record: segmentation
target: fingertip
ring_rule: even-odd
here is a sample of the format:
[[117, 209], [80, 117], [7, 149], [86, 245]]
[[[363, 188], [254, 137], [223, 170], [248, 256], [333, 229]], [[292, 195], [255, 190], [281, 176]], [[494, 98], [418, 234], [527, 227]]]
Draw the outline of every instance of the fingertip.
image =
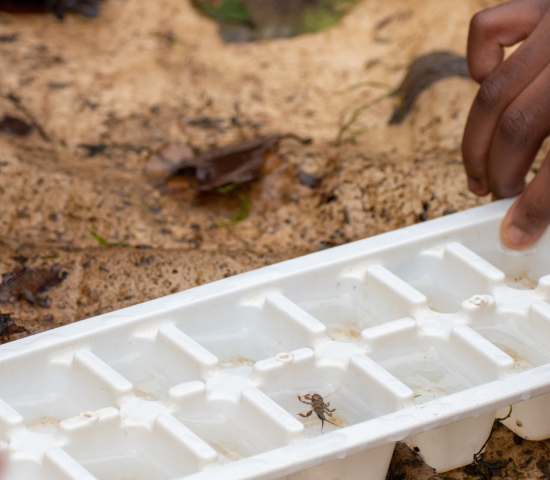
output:
[[501, 234], [503, 243], [509, 248], [516, 250], [520, 250], [528, 247], [534, 242], [534, 238], [529, 233], [525, 232], [513, 224], [509, 224], [506, 228], [502, 230]]
[[517, 202], [511, 206], [501, 224], [501, 240], [508, 248], [516, 250], [521, 250], [530, 246], [539, 238], [540, 234], [526, 231], [519, 223], [514, 220], [517, 218], [521, 218], [521, 212], [517, 212]]
[[481, 182], [477, 180], [470, 177], [468, 179], [468, 187], [471, 192], [478, 196], [484, 196], [488, 194], [489, 193], [489, 189]]

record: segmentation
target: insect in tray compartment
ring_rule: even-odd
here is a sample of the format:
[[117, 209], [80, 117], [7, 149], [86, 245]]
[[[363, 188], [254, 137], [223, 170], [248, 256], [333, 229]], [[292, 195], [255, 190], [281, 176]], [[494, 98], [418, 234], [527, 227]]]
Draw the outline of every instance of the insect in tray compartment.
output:
[[321, 434], [323, 431], [324, 423], [325, 421], [335, 426], [340, 428], [340, 426], [336, 424], [325, 418], [325, 414], [331, 417], [336, 408], [330, 409], [330, 402], [325, 403], [324, 399], [333, 394], [337, 392], [339, 388], [336, 391], [324, 397], [316, 393], [304, 395], [304, 401], [300, 395], [298, 395], [298, 398], [301, 402], [312, 406], [311, 410], [305, 414], [299, 412], [298, 415], [305, 418], [310, 416], [314, 411], [318, 417], [322, 423]]

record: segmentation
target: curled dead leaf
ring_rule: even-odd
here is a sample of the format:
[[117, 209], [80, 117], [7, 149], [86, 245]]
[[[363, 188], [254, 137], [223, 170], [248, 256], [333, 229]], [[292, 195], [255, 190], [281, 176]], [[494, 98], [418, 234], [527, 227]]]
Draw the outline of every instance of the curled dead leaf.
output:
[[389, 122], [391, 124], [399, 124], [406, 118], [420, 93], [436, 82], [446, 77], [455, 76], [470, 78], [467, 65], [466, 58], [447, 51], [436, 51], [417, 58], [412, 63], [409, 67], [408, 72], [402, 83], [394, 92], [400, 100], [400, 104], [395, 110]]
[[292, 138], [303, 143], [310, 143], [311, 139], [303, 139], [291, 134], [285, 135], [273, 135], [245, 141], [225, 147], [213, 149], [195, 156], [192, 151], [187, 145], [173, 144], [167, 146], [152, 154], [146, 163], [144, 169], [145, 174], [153, 183], [162, 183], [170, 177], [178, 175], [193, 175], [196, 180], [196, 189], [200, 191], [211, 191], [227, 185], [236, 185], [258, 179], [262, 173], [262, 167], [267, 153], [276, 147], [280, 141], [286, 138]]
[[34, 269], [22, 266], [11, 272], [2, 274], [2, 282], [0, 285], [0, 303], [13, 303], [23, 298], [33, 305], [45, 306], [49, 306], [49, 301], [48, 297], [39, 297], [40, 294], [54, 287], [60, 283], [66, 278], [68, 274], [59, 263], [51, 267]]
[[24, 121], [18, 118], [9, 115], [5, 115], [0, 121], [0, 132], [10, 135], [15, 136], [27, 136], [32, 132], [33, 128], [33, 124], [28, 124]]
[[5, 337], [11, 335], [25, 333], [27, 332], [27, 329], [21, 326], [16, 325], [15, 323], [11, 318], [11, 313], [0, 313], [0, 343], [2, 343], [6, 340]]
[[41, 13], [54, 12], [59, 18], [63, 18], [67, 12], [73, 12], [80, 13], [88, 17], [96, 17], [99, 12], [99, 4], [100, 0], [0, 0], [0, 11], [15, 13]]

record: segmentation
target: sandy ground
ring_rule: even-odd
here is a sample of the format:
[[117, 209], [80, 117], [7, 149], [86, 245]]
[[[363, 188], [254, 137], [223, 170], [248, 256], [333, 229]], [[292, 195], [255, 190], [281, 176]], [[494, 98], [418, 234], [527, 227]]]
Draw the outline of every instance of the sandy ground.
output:
[[[0, 42], [0, 114], [23, 115], [6, 96], [13, 91], [44, 128], [49, 140], [34, 132], [29, 138], [0, 137], [0, 273], [15, 269], [17, 254], [29, 258], [28, 266], [63, 264], [70, 276], [50, 293], [50, 308], [37, 307], [23, 301], [1, 309], [13, 312], [15, 321], [35, 333], [293, 257], [362, 238], [485, 203], [468, 192], [460, 154], [461, 131], [477, 87], [470, 79], [446, 79], [423, 93], [408, 119], [400, 126], [386, 125], [396, 103], [388, 98], [362, 114], [340, 144], [335, 143], [341, 125], [356, 109], [388, 91], [364, 82], [375, 82], [393, 87], [400, 83], [412, 58], [439, 48], [464, 53], [469, 18], [490, 3], [482, 0], [364, 0], [339, 25], [324, 32], [288, 39], [229, 45], [221, 43], [215, 23], [197, 14], [185, 0], [106, 0], [98, 20], [70, 16], [62, 23], [52, 16], [0, 16], [0, 36], [18, 34], [15, 42]], [[267, 175], [244, 190], [251, 200], [252, 214], [245, 220], [230, 227], [215, 227], [217, 222], [232, 215], [239, 207], [235, 200], [178, 188], [163, 193], [146, 182], [142, 171], [149, 152], [169, 142], [187, 143], [202, 150], [261, 135], [291, 132], [314, 140], [309, 146], [286, 139], [269, 161]], [[101, 247], [90, 233], [96, 232], [108, 241], [150, 246], [150, 249]], [[506, 458], [516, 452], [510, 433], [503, 426], [500, 450]], [[316, 189], [302, 184], [296, 176], [301, 170], [321, 179]], [[78, 145], [106, 143], [106, 152], [91, 157]], [[428, 479], [434, 472], [408, 465], [408, 478]], [[524, 479], [538, 478], [544, 473], [532, 462], [520, 473]], [[537, 452], [546, 452], [541, 445], [532, 447]]]

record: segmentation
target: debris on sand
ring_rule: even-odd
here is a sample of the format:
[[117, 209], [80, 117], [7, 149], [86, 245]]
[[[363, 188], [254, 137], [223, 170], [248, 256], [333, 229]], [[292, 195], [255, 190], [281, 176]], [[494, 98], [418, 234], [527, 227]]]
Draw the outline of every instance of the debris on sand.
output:
[[413, 449], [401, 442], [397, 442], [388, 471], [386, 476], [386, 480], [405, 480], [405, 478], [426, 478], [431, 474], [436, 474], [435, 470], [428, 466], [419, 455], [417, 448]]
[[422, 56], [415, 59], [409, 67], [407, 75], [399, 87], [395, 90], [394, 94], [399, 98], [400, 104], [395, 110], [389, 122], [391, 124], [399, 124], [406, 118], [420, 93], [436, 82], [447, 77], [456, 76], [470, 78], [467, 65], [466, 58], [447, 51], [437, 51]]
[[207, 16], [216, 20], [220, 26], [220, 35], [225, 42], [247, 42], [270, 38], [284, 38], [319, 31], [336, 24], [355, 4], [358, 0], [279, 0], [275, 1], [255, 0], [190, 0], [200, 12]]
[[190, 148], [185, 145], [169, 145], [152, 154], [145, 165], [145, 175], [155, 183], [161, 183], [173, 176], [181, 175], [194, 176], [196, 180], [195, 188], [200, 191], [211, 191], [229, 185], [237, 185], [258, 179], [262, 173], [262, 168], [266, 155], [275, 148], [283, 139], [292, 138], [305, 144], [310, 143], [311, 139], [304, 139], [292, 134], [272, 135], [244, 141], [225, 147], [213, 149], [195, 156]]
[[27, 329], [23, 327], [16, 325], [15, 323], [11, 318], [11, 313], [0, 313], [0, 344], [5, 342], [7, 336], [15, 334], [26, 333]]
[[234, 184], [231, 184], [224, 187], [221, 187], [215, 190], [215, 192], [224, 195], [228, 195], [239, 200], [239, 208], [237, 212], [232, 216], [229, 219], [223, 220], [213, 226], [229, 226], [237, 223], [244, 220], [249, 216], [251, 208], [251, 204], [250, 199], [241, 192], [237, 190], [238, 185]]
[[93, 157], [104, 153], [107, 151], [108, 147], [106, 144], [102, 143], [97, 143], [99, 144], [79, 144], [78, 147], [84, 149], [86, 152], [86, 156], [89, 157]]
[[474, 454], [472, 463], [464, 467], [464, 473], [469, 476], [480, 477], [480, 480], [490, 480], [495, 476], [500, 477], [504, 476], [502, 470], [507, 468], [509, 464], [512, 464], [514, 470], [517, 470], [515, 463], [511, 457], [507, 460], [501, 459], [487, 459], [484, 450], [494, 433], [494, 432], [502, 426], [501, 422], [507, 419], [511, 416], [513, 407], [511, 405], [507, 417], [495, 419], [492, 426], [491, 431], [486, 441], [478, 452]]
[[82, 14], [88, 17], [96, 17], [99, 13], [99, 4], [100, 0], [0, 0], [0, 11], [12, 13], [44, 13], [53, 12], [61, 19], [69, 12], [74, 12]]
[[38, 295], [56, 286], [64, 280], [68, 274], [59, 263], [51, 267], [34, 269], [22, 266], [11, 272], [2, 274], [2, 282], [0, 285], [0, 303], [14, 303], [20, 299], [23, 298], [33, 305], [49, 307], [49, 300], [47, 296], [41, 297]]
[[[412, 63], [409, 67], [408, 72], [400, 86], [395, 90], [380, 83], [368, 81], [360, 83], [344, 90], [349, 92], [359, 86], [365, 85], [383, 88], [387, 91], [353, 110], [351, 114], [343, 115], [340, 120], [340, 127], [334, 145], [341, 145], [344, 141], [353, 142], [356, 137], [366, 132], [367, 128], [351, 131], [351, 128], [363, 113], [381, 102], [393, 97], [398, 97], [399, 105], [395, 108], [394, 112], [388, 123], [393, 124], [400, 124], [408, 115], [420, 93], [436, 82], [447, 77], [456, 76], [470, 78], [467, 66], [466, 58], [447, 51], [436, 51], [417, 58]], [[349, 133], [348, 138], [344, 139], [344, 134]]]
[[10, 92], [6, 95], [6, 99], [10, 101], [20, 112], [24, 114], [27, 118], [37, 130], [41, 137], [46, 141], [51, 141], [51, 139], [41, 124], [36, 118], [33, 114], [25, 105], [20, 97], [14, 92]]
[[300, 171], [297, 176], [300, 182], [304, 185], [309, 187], [313, 189], [317, 187], [319, 184], [319, 179], [314, 176], [302, 171]]
[[5, 115], [0, 121], [0, 132], [3, 133], [14, 136], [26, 136], [30, 134], [33, 129], [33, 125], [27, 123], [19, 118], [8, 115]]

